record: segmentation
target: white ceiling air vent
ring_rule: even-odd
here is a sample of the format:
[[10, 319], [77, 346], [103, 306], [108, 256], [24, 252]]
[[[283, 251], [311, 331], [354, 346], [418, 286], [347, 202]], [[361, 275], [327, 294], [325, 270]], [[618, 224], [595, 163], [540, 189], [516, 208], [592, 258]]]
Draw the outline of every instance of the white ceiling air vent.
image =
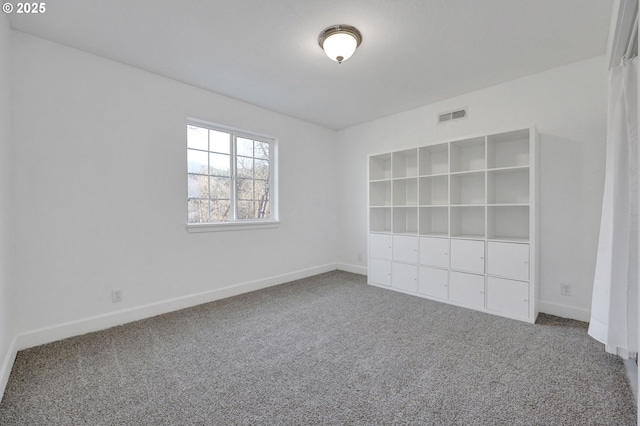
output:
[[467, 118], [467, 107], [455, 110], [438, 114], [438, 124], [441, 124], [447, 122]]

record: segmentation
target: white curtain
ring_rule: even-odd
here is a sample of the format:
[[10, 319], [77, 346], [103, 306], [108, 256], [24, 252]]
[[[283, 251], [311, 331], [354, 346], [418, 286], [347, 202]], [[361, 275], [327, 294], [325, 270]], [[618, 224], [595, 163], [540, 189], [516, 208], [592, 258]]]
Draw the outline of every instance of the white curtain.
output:
[[629, 354], [638, 352], [638, 179], [638, 57], [610, 70], [608, 121], [606, 148], [605, 182], [599, 242], [594, 282], [589, 335], [605, 344], [606, 351], [627, 358]]

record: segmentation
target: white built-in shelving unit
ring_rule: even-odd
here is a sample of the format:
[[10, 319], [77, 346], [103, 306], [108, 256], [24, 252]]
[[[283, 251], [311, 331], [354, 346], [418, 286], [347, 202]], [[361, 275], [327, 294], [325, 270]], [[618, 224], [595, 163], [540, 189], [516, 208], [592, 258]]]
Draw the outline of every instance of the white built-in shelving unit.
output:
[[537, 136], [534, 128], [530, 128], [448, 141], [369, 157], [369, 241], [368, 280], [370, 284], [533, 323], [537, 316], [537, 216], [536, 166]]

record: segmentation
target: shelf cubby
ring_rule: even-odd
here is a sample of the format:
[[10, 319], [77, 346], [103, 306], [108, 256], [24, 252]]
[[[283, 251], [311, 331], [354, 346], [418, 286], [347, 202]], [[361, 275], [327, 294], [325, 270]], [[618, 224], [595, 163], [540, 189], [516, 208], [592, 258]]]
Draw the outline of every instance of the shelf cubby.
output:
[[392, 153], [392, 177], [397, 178], [414, 177], [418, 175], [418, 149], [411, 149], [409, 150], [401, 151]]
[[393, 207], [393, 233], [406, 234], [417, 234], [418, 230], [418, 224], [417, 207]]
[[385, 232], [389, 233], [392, 232], [392, 207], [373, 207], [368, 210], [370, 210], [370, 216], [369, 220], [371, 232]]
[[454, 174], [450, 176], [450, 203], [453, 205], [470, 205], [485, 204], [485, 172], [474, 172], [472, 173], [466, 173]]
[[370, 206], [392, 206], [391, 189], [391, 181], [375, 181], [369, 183], [369, 198]]
[[419, 212], [419, 235], [436, 236], [448, 236], [449, 231], [448, 222], [448, 207], [420, 207]]
[[513, 169], [491, 170], [487, 172], [487, 204], [529, 204], [529, 167], [522, 167]]
[[427, 205], [448, 205], [449, 203], [448, 176], [444, 175], [439, 176], [427, 177], [421, 177], [419, 181], [419, 204], [424, 206]]
[[370, 157], [369, 166], [369, 180], [377, 180], [390, 179], [392, 175], [391, 164], [392, 166], [391, 157], [390, 153]]
[[444, 143], [440, 144], [423, 147], [419, 149], [419, 175], [423, 176], [448, 173], [449, 169], [448, 152], [448, 143]]
[[397, 179], [393, 181], [393, 206], [416, 206], [418, 201], [417, 178], [412, 178], [410, 179]]
[[475, 138], [468, 139], [452, 142], [450, 145], [450, 173], [471, 171], [484, 170], [486, 165], [485, 158], [485, 137], [477, 137]]
[[450, 214], [451, 218], [451, 224], [450, 231], [451, 237], [468, 238], [485, 238], [485, 208], [477, 206], [452, 206]]
[[520, 130], [487, 136], [487, 169], [526, 166], [530, 165], [529, 129]]
[[528, 242], [530, 234], [530, 214], [528, 206], [489, 206], [487, 209], [487, 239], [522, 242]]

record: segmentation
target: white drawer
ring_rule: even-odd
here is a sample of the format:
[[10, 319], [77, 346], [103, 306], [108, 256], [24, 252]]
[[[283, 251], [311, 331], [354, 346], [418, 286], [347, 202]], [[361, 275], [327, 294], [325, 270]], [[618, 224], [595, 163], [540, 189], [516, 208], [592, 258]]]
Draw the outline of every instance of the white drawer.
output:
[[448, 294], [449, 274], [448, 270], [421, 266], [419, 269], [418, 292], [425, 295], [445, 300], [448, 298]]
[[417, 278], [418, 274], [417, 266], [393, 262], [392, 267], [392, 287], [411, 292], [417, 292], [418, 286]]
[[474, 240], [451, 239], [451, 248], [450, 253], [451, 269], [475, 273], [480, 274], [484, 274], [485, 270], [485, 245], [484, 241]]
[[391, 263], [390, 261], [375, 259], [369, 259], [368, 278], [368, 282], [387, 286], [391, 286]]
[[392, 258], [392, 236], [387, 234], [370, 234], [369, 241], [370, 258], [384, 259], [391, 260]]
[[484, 286], [485, 282], [484, 276], [464, 273], [451, 271], [449, 278], [449, 299], [464, 306], [470, 307], [476, 309], [480, 309], [484, 308], [485, 302]]
[[524, 281], [529, 281], [529, 244], [494, 242], [488, 242], [487, 247], [487, 274]]
[[420, 237], [420, 264], [445, 268], [449, 267], [449, 238], [442, 238]]
[[493, 277], [487, 277], [487, 309], [501, 313], [510, 316], [525, 318], [529, 317], [529, 283]]
[[396, 261], [418, 264], [418, 250], [419, 242], [418, 237], [394, 235], [393, 238], [393, 260]]

